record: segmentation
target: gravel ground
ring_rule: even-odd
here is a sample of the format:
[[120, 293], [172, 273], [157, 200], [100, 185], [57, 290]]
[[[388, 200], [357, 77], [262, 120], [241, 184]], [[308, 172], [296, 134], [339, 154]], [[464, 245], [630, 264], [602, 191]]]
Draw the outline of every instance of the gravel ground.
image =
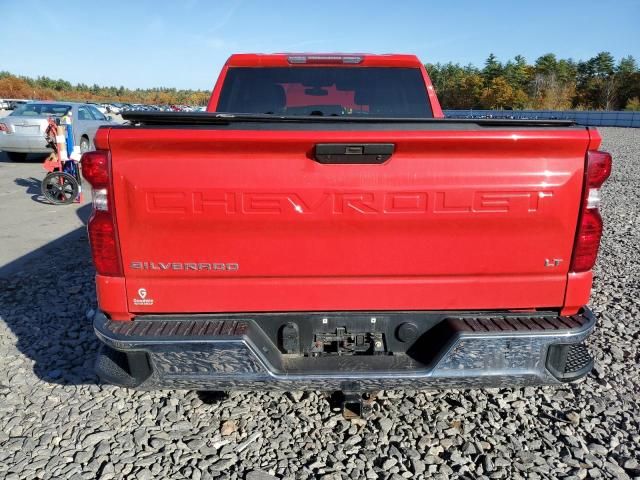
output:
[[155, 478], [243, 478], [252, 479], [291, 478], [593, 478], [640, 478], [640, 430], [639, 279], [640, 129], [603, 129], [605, 148], [613, 153], [616, 169], [604, 192], [604, 214], [607, 230], [597, 271], [592, 306], [600, 316], [599, 328], [589, 341], [597, 357], [597, 368], [585, 381], [557, 388], [538, 388], [424, 392], [386, 391], [376, 403], [371, 422], [347, 421], [329, 407], [321, 393], [232, 393], [228, 398], [203, 398], [192, 392], [139, 392], [98, 384], [91, 370], [98, 345], [88, 318], [95, 303], [89, 254], [84, 235], [80, 230], [57, 255], [37, 262], [14, 278], [0, 282], [0, 477], [8, 480], [22, 478], [148, 479]]

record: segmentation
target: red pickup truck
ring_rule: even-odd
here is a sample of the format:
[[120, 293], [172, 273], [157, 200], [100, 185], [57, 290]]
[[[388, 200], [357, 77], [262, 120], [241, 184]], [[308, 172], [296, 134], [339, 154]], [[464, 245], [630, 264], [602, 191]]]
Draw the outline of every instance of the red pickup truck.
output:
[[130, 125], [101, 127], [94, 140], [97, 150], [82, 156], [83, 174], [92, 185], [94, 213], [88, 225], [100, 310], [94, 320], [95, 333], [104, 344], [96, 365], [100, 376], [111, 383], [139, 388], [242, 389], [314, 389], [361, 392], [385, 388], [471, 387], [555, 383], [583, 378], [594, 363], [583, 342], [595, 326], [595, 318], [587, 307], [602, 229], [599, 189], [611, 171], [611, 155], [597, 150], [602, 140], [596, 130], [564, 121], [445, 119], [424, 66], [412, 55], [243, 54], [230, 56], [215, 86], [206, 113], [129, 112]]

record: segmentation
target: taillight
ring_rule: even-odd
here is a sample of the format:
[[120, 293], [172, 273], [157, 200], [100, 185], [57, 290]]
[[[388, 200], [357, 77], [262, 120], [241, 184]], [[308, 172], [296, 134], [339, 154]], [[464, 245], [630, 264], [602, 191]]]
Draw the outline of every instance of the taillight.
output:
[[81, 159], [82, 173], [86, 180], [95, 188], [106, 188], [109, 182], [108, 155], [106, 151], [98, 150], [84, 153]]
[[585, 169], [584, 193], [571, 266], [571, 270], [575, 272], [584, 272], [592, 269], [596, 260], [602, 234], [603, 224], [599, 211], [600, 199], [600, 189], [611, 173], [612, 165], [612, 158], [609, 153], [600, 151], [588, 151]]
[[101, 275], [112, 276], [121, 276], [122, 271], [119, 253], [115, 226], [111, 216], [108, 212], [98, 211], [94, 212], [88, 223], [88, 230], [93, 260], [97, 273]]
[[4, 123], [0, 123], [0, 132], [5, 131], [3, 132], [8, 132], [9, 130], [6, 124]]
[[83, 175], [92, 186], [92, 193], [93, 213], [88, 223], [88, 231], [94, 265], [98, 274], [108, 276], [122, 276], [122, 269], [115, 220], [113, 210], [110, 205], [110, 192], [111, 184], [109, 174], [109, 159], [108, 152], [103, 150], [84, 153], [80, 161]]

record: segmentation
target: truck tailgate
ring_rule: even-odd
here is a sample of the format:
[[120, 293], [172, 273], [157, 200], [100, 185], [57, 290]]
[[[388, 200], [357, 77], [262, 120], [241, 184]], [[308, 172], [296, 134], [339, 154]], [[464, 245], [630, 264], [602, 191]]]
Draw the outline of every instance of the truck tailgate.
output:
[[[359, 129], [345, 130], [264, 127], [248, 129], [207, 127], [197, 128], [164, 127], [118, 128], [109, 129], [114, 202], [129, 308], [132, 313], [278, 311], [512, 309], [562, 307], [580, 203], [589, 132], [583, 128], [488, 128], [383, 130]], [[393, 156], [382, 164], [322, 164], [314, 159], [315, 144], [353, 144], [386, 143], [395, 145]]]

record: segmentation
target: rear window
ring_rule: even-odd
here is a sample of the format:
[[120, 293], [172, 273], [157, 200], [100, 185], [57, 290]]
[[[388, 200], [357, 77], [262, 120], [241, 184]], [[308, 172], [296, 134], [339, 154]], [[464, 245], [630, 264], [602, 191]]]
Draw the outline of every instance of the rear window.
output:
[[423, 78], [418, 68], [339, 67], [281, 67], [267, 68], [233, 67], [228, 70], [222, 89], [217, 112], [290, 115], [397, 117], [412, 117], [431, 118], [432, 114]]
[[13, 116], [45, 116], [49, 115], [58, 116], [62, 116], [65, 114], [71, 109], [71, 105], [57, 104], [48, 104], [29, 103], [18, 106], [10, 115]]

